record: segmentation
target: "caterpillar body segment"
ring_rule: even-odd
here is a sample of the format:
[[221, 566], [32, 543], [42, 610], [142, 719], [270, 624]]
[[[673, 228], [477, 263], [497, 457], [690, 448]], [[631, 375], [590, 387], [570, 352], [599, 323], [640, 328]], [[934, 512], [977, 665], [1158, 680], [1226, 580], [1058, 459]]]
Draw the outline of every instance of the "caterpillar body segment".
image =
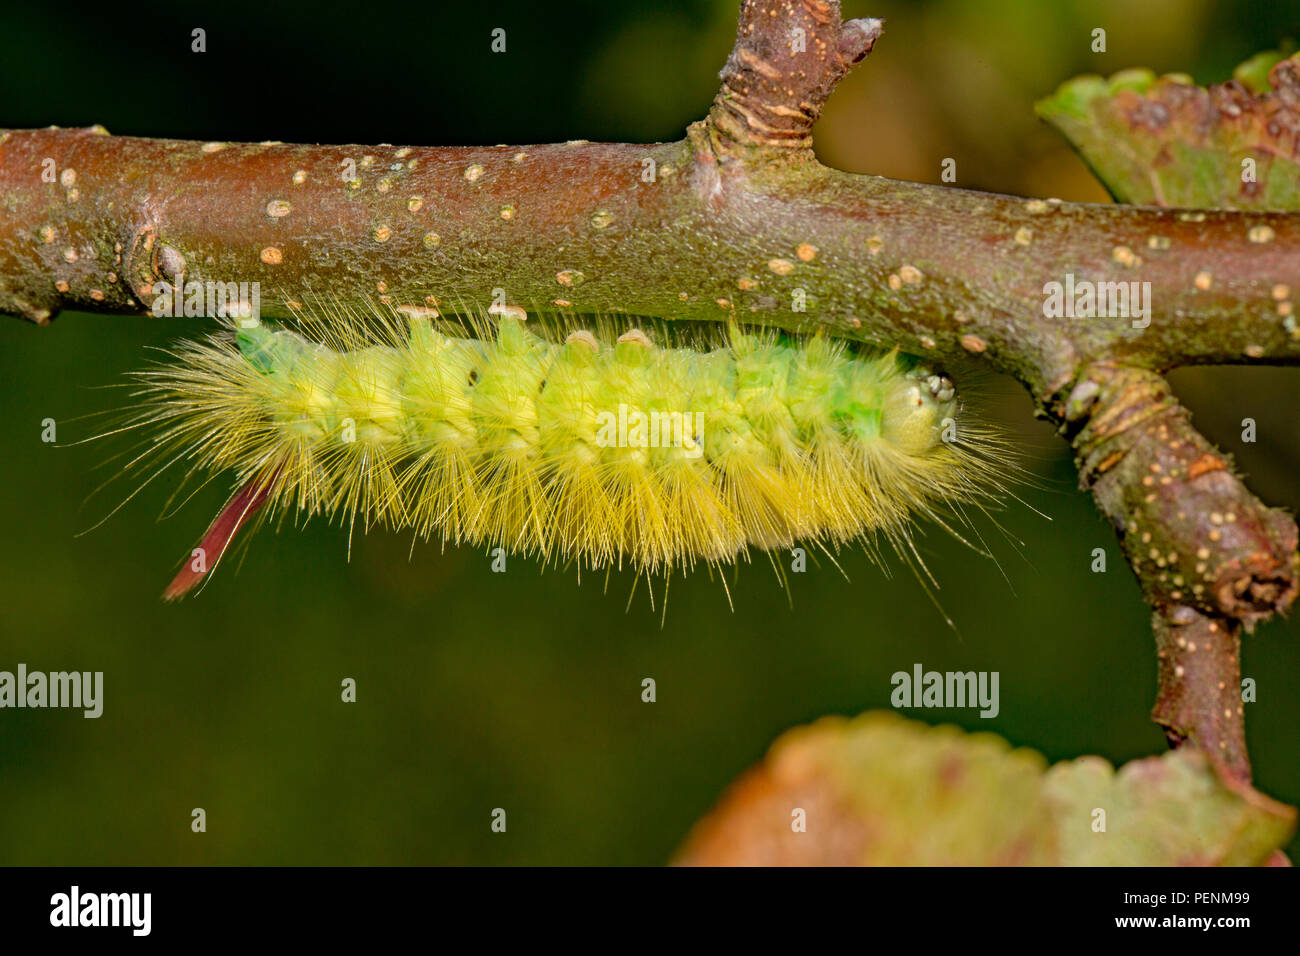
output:
[[[734, 325], [707, 347], [626, 325], [533, 330], [534, 323], [503, 315], [479, 337], [417, 316], [363, 332], [333, 315], [321, 335], [259, 325], [184, 344], [171, 363], [144, 374], [149, 406], [141, 423], [159, 431], [158, 447], [206, 472], [233, 471], [241, 485], [203, 541], [210, 571], [238, 530], [260, 509], [414, 530], [419, 536], [492, 547], [592, 569], [626, 565], [652, 575], [733, 561], [751, 548], [779, 550], [803, 541], [828, 550], [879, 534], [901, 543], [917, 514], [937, 519], [996, 497], [997, 453], [989, 454], [984, 431], [968, 424], [950, 379], [906, 354], [857, 350], [825, 338], [744, 332]], [[187, 569], [165, 595], [179, 598], [205, 576]]]

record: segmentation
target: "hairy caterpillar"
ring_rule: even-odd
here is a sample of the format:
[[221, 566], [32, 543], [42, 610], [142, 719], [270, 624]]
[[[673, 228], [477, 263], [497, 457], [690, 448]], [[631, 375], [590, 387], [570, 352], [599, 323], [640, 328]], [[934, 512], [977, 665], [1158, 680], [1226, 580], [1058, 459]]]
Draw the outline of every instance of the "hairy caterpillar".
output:
[[1005, 459], [995, 438], [967, 422], [950, 379], [909, 355], [852, 348], [827, 338], [744, 331], [734, 324], [711, 343], [692, 342], [665, 327], [602, 319], [591, 324], [525, 322], [519, 309], [498, 317], [449, 323], [430, 309], [415, 317], [390, 311], [363, 317], [326, 309], [292, 328], [232, 327], [171, 350], [171, 361], [141, 374], [143, 406], [130, 425], [153, 433], [147, 453], [202, 473], [234, 472], [239, 486], [163, 597], [182, 598], [214, 569], [237, 532], [255, 516], [294, 513], [412, 530], [421, 537], [499, 547], [551, 561], [596, 569], [628, 565], [649, 575], [732, 562], [752, 548], [777, 549], [807, 541], [826, 551], [880, 534], [896, 545], [910, 545], [909, 522], [918, 514], [940, 522], [994, 497]]

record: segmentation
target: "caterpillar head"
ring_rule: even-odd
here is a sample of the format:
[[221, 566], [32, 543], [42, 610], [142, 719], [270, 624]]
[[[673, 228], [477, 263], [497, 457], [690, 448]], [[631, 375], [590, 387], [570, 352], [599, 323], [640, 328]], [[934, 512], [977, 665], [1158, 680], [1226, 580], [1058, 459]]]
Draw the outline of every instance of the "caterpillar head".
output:
[[884, 435], [900, 450], [912, 455], [922, 455], [940, 446], [945, 439], [945, 422], [956, 422], [957, 405], [955, 389], [951, 379], [922, 365], [906, 373], [907, 386], [891, 390], [884, 401], [882, 427]]

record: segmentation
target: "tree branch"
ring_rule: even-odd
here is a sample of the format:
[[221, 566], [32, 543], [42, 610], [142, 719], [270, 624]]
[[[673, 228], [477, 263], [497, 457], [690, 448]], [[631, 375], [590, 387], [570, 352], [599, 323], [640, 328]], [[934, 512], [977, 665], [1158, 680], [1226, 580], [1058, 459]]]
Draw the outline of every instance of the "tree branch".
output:
[[1235, 624], [1212, 618], [1180, 604], [1153, 615], [1153, 629], [1156, 635], [1158, 666], [1158, 695], [1151, 717], [1164, 728], [1172, 746], [1177, 746], [1190, 739], [1204, 750], [1223, 776], [1240, 781], [1250, 780], [1250, 764], [1246, 748], [1240, 680], [1240, 629]]
[[[736, 148], [703, 122], [683, 142], [648, 146], [580, 143], [529, 147], [451, 148], [214, 144], [108, 136], [94, 129], [0, 132], [0, 189], [7, 213], [0, 227], [0, 309], [43, 323], [65, 307], [100, 312], [146, 312], [152, 304], [151, 283], [178, 271], [224, 281], [256, 281], [291, 298], [309, 288], [358, 307], [383, 295], [396, 305], [420, 306], [429, 294], [485, 303], [499, 287], [517, 304], [552, 307], [557, 299], [578, 311], [619, 311], [718, 321], [731, 316], [786, 328], [824, 328], [847, 338], [892, 344], [938, 358], [975, 354], [1024, 381], [1042, 403], [1069, 385], [1084, 360], [1107, 358], [1157, 370], [1187, 363], [1300, 362], [1300, 337], [1291, 332], [1289, 292], [1300, 289], [1300, 216], [1045, 203], [843, 173], [820, 166], [804, 148]], [[1127, 318], [1065, 319], [1045, 317], [1043, 286], [1070, 274], [1096, 281], [1150, 282], [1151, 327], [1137, 330]], [[41, 182], [46, 158], [59, 170], [57, 182]], [[803, 290], [807, 311], [796, 311], [795, 289]], [[282, 302], [268, 304], [268, 315], [286, 315]], [[356, 181], [342, 179], [348, 162], [356, 164]]]
[[802, 2], [742, 2], [735, 46], [720, 74], [723, 83], [708, 117], [709, 126], [732, 147], [787, 147], [808, 150], [812, 149], [812, 128], [832, 90], [849, 69], [868, 54], [883, 31], [883, 21], [874, 18], [841, 22], [838, 4], [821, 0]]
[[[694, 320], [740, 320], [894, 346], [939, 360], [975, 356], [1019, 379], [1074, 443], [1082, 480], [1115, 528], [1154, 613], [1163, 664], [1156, 716], [1174, 735], [1218, 750], [1236, 774], [1248, 773], [1240, 719], [1220, 726], [1217, 682], [1235, 671], [1237, 632], [1288, 606], [1297, 594], [1296, 527], [1289, 517], [1263, 506], [1233, 475], [1227, 458], [1195, 432], [1158, 372], [1187, 363], [1300, 363], [1300, 331], [1292, 314], [1292, 292], [1300, 293], [1300, 215], [1089, 205], [1030, 200], [848, 174], [819, 165], [811, 150], [811, 128], [838, 79], [869, 51], [882, 31], [879, 20], [842, 21], [834, 0], [745, 0], [721, 89], [708, 115], [675, 144], [589, 144], [478, 148], [199, 143], [109, 136], [104, 129], [0, 131], [0, 310], [45, 324], [63, 308], [119, 313], [151, 310], [158, 283], [202, 279], [260, 283], [264, 315], [286, 317], [311, 292], [357, 308], [379, 302], [405, 309], [480, 307], [502, 289], [511, 304], [585, 312], [618, 311]], [[1100, 282], [1149, 282], [1150, 326], [1122, 318], [1064, 319], [1047, 315], [1044, 286], [1069, 276]], [[1171, 634], [1220, 634], [1215, 667], [1188, 666]]]

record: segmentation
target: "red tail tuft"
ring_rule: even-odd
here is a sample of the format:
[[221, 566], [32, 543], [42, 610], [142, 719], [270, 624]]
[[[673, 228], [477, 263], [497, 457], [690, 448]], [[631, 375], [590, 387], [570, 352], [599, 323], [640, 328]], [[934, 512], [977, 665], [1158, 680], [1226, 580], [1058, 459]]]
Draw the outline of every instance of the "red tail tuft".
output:
[[251, 480], [233, 496], [210, 526], [199, 545], [203, 570], [195, 570], [195, 559], [188, 560], [163, 593], [163, 601], [175, 601], [181, 599], [196, 587], [217, 564], [242, 526], [265, 504], [276, 475], [266, 478], [256, 477]]

